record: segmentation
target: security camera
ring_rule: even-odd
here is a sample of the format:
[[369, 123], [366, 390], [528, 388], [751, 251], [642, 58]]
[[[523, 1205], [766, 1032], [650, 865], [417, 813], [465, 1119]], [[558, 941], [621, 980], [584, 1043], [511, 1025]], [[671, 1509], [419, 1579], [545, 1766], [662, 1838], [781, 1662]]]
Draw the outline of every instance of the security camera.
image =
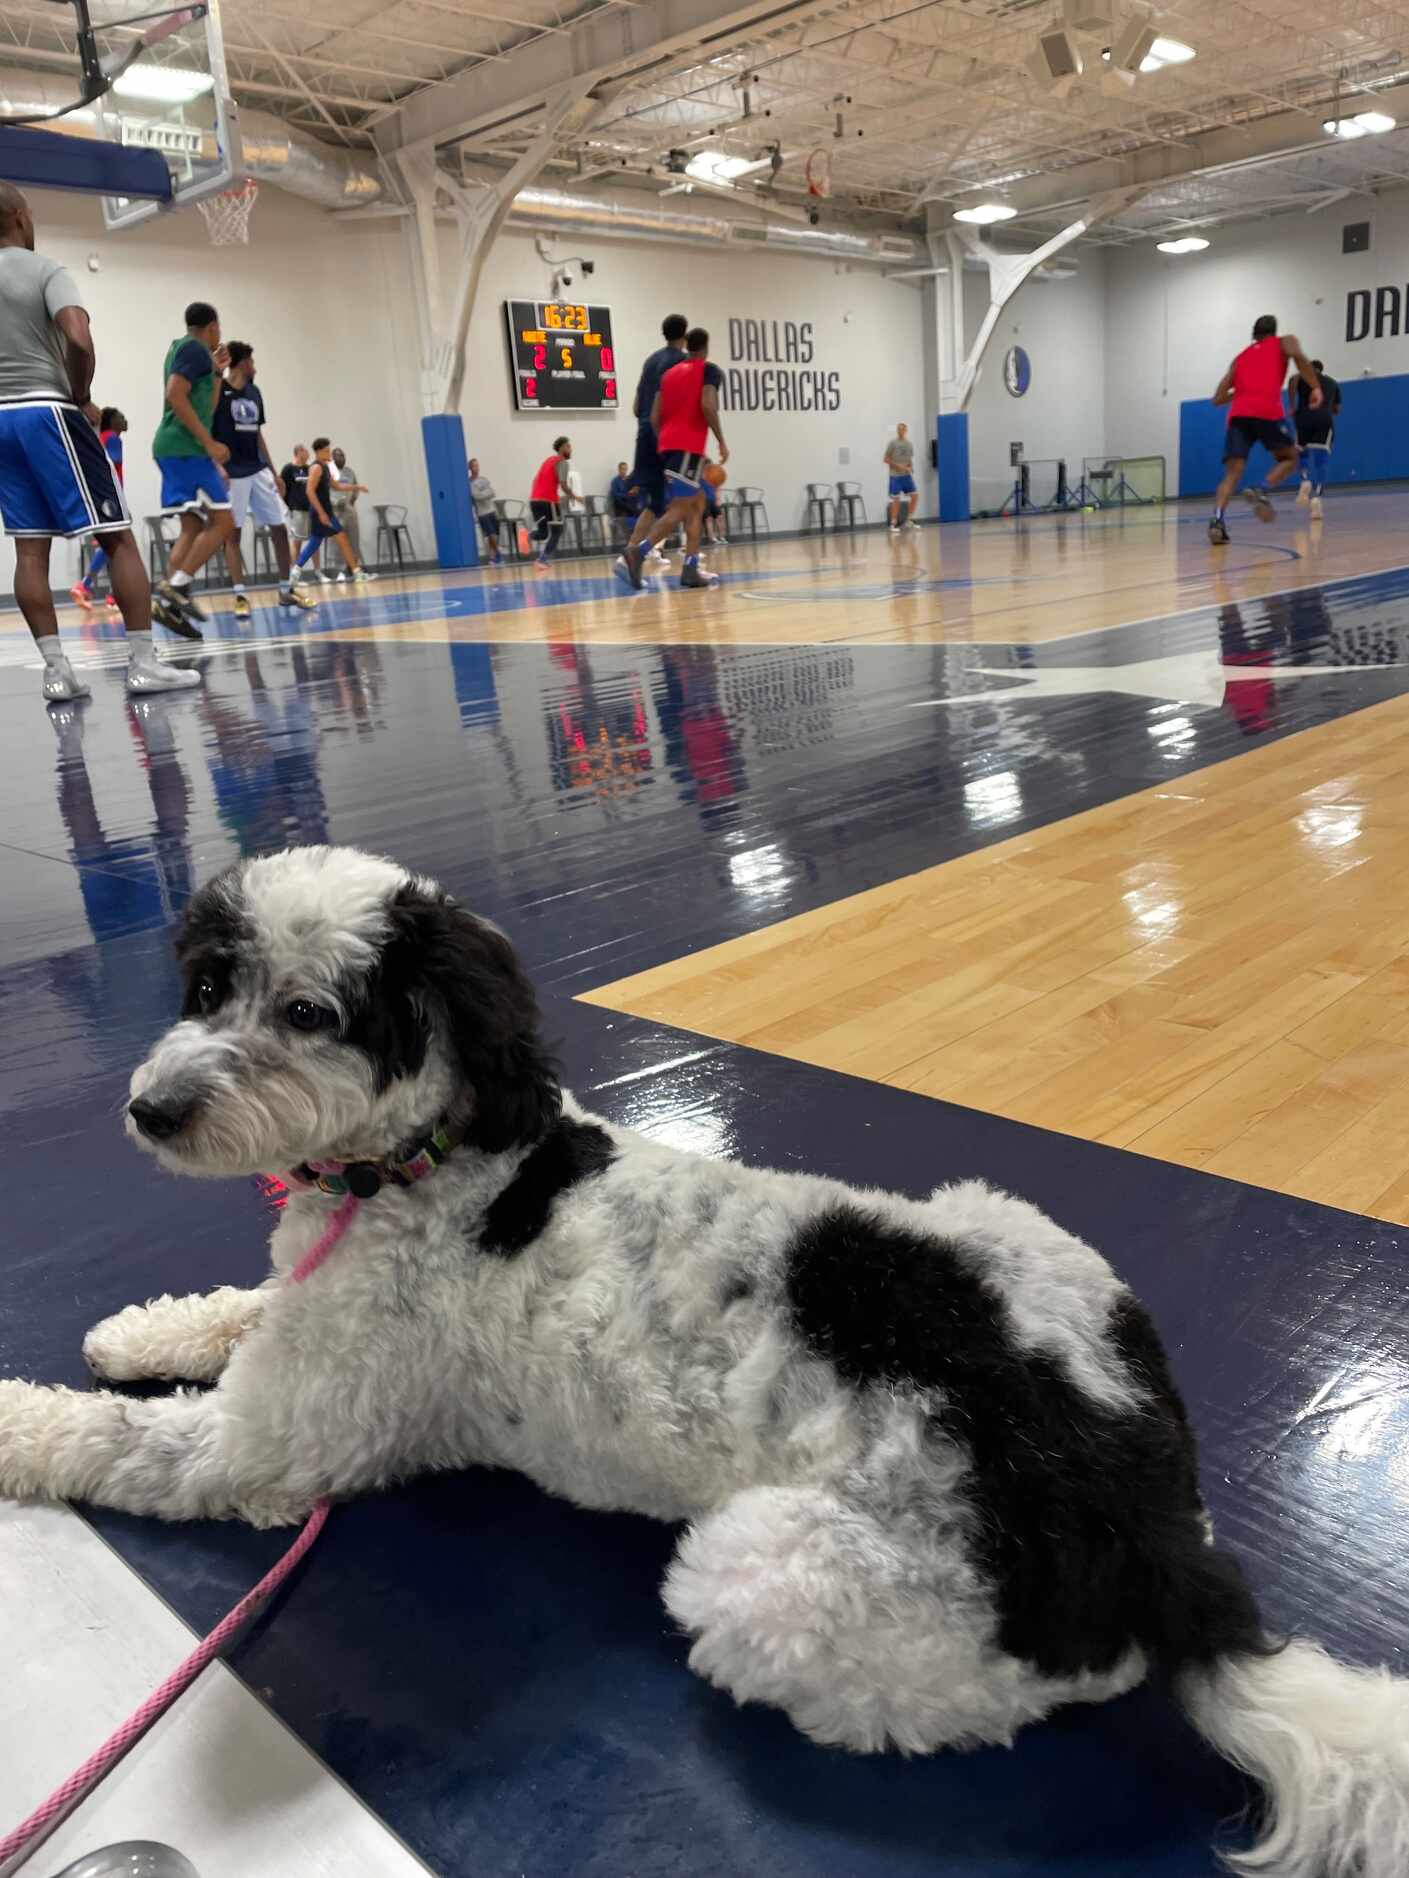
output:
[[592, 276], [595, 272], [595, 263], [590, 260], [583, 260], [581, 264], [584, 276]]
[[810, 224], [815, 227], [820, 224], [821, 216], [820, 210], [814, 205], [808, 207], [808, 219]]

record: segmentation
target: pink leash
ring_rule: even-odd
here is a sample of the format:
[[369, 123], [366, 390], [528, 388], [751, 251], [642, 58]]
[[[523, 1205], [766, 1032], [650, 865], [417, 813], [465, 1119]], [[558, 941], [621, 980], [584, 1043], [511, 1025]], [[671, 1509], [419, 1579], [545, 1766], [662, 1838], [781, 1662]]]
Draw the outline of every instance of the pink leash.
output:
[[[320, 1498], [292, 1546], [251, 1591], [246, 1594], [144, 1703], [34, 1812], [0, 1842], [0, 1873], [18, 1869], [74, 1805], [86, 1796], [227, 1645], [249, 1619], [287, 1579], [313, 1545], [328, 1518], [329, 1500]], [[321, 1237], [290, 1273], [289, 1284], [303, 1283], [322, 1265], [349, 1227], [361, 1201], [349, 1193], [334, 1213]]]

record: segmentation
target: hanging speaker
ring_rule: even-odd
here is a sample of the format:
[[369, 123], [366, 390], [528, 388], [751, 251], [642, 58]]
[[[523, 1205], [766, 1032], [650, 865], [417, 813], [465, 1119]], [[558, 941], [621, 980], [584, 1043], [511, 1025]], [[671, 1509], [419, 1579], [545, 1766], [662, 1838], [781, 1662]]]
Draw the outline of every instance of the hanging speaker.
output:
[[1141, 64], [1149, 54], [1158, 35], [1154, 27], [1145, 20], [1133, 19], [1126, 24], [1111, 45], [1110, 62], [1112, 69], [1132, 79], [1138, 74]]
[[1082, 56], [1071, 36], [1062, 29], [1040, 34], [1036, 47], [1026, 61], [1027, 70], [1036, 81], [1063, 96], [1081, 75], [1083, 70]]
[[1116, 23], [1115, 0], [1064, 0], [1063, 23], [1068, 30], [1102, 35], [1105, 44], [1114, 33]]

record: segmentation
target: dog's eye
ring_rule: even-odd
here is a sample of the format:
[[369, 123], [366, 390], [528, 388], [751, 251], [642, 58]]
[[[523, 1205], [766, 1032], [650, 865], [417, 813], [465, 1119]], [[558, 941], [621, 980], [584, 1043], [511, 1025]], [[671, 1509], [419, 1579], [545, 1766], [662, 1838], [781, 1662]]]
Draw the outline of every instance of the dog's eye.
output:
[[298, 1031], [311, 1032], [335, 1026], [337, 1022], [336, 1013], [307, 999], [295, 999], [286, 1008], [286, 1019], [290, 1026]]
[[210, 977], [203, 977], [195, 984], [193, 994], [197, 1008], [201, 1015], [208, 1015], [218, 1007], [220, 1000], [219, 989]]

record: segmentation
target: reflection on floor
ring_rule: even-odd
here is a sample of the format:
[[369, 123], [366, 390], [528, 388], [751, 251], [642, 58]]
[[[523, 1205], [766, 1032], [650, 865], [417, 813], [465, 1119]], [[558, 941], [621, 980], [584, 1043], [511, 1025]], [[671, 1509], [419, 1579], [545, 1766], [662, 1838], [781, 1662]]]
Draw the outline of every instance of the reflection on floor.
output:
[[[570, 1077], [590, 1104], [682, 1143], [919, 1191], [964, 1172], [1011, 1184], [1101, 1245], [1156, 1309], [1204, 1441], [1204, 1479], [1221, 1532], [1245, 1556], [1271, 1613], [1370, 1661], [1394, 1657], [1409, 1611], [1403, 1551], [1407, 1235], [1394, 1226], [1190, 1170], [1196, 1164], [1403, 1219], [1389, 1186], [1409, 1159], [1409, 1007], [1399, 743], [1409, 705], [1409, 573], [1365, 574], [1403, 498], [1370, 498], [1315, 542], [1304, 530], [1249, 531], [1219, 575], [1180, 512], [1114, 521], [746, 550], [717, 594], [621, 596], [603, 570], [411, 581], [293, 622], [260, 608], [251, 634], [213, 626], [199, 695], [128, 703], [106, 622], [81, 645], [92, 701], [45, 712], [27, 643], [0, 625], [0, 745], [8, 754], [0, 862], [0, 1103], [12, 1179], [0, 1371], [83, 1385], [78, 1342], [90, 1321], [131, 1297], [257, 1276], [264, 1217], [253, 1190], [159, 1180], [113, 1125], [129, 1068], [174, 1006], [168, 927], [194, 886], [235, 856], [298, 841], [356, 841], [431, 872], [514, 934], [544, 986]], [[1005, 1753], [910, 1764], [843, 1759], [808, 1746], [774, 1715], [736, 1712], [689, 1676], [654, 1596], [672, 1535], [640, 1522], [577, 1513], [506, 1477], [433, 1480], [340, 1511], [286, 1603], [239, 1649], [235, 1667], [438, 1873], [802, 1874], [1192, 1878], [1243, 1792], [1151, 1694], [1058, 1720]], [[168, 1528], [102, 1515], [100, 1532], [192, 1624], [207, 1624], [279, 1550], [279, 1537], [231, 1527]], [[0, 1764], [0, 1824], [39, 1795]], [[31, 1784], [67, 1771], [63, 1743], [25, 1763]], [[205, 1789], [222, 1778], [208, 1738], [185, 1771]], [[1162, 1154], [1166, 1163], [1077, 1140], [1087, 1131]], [[222, 1844], [188, 1842], [190, 1856], [221, 1878]], [[12, 1648], [27, 1648], [25, 1597], [11, 1602]]]

